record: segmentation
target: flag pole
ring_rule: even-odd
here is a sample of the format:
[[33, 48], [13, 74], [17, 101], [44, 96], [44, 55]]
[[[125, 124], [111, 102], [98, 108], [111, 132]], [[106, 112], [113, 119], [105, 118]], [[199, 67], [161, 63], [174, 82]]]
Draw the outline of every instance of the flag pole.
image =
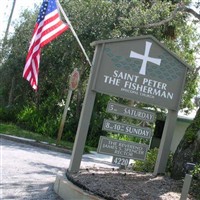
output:
[[83, 47], [78, 37], [71, 24], [71, 23], [65, 13], [59, 1], [57, 0], [57, 3], [64, 17], [72, 32], [77, 41], [83, 52], [86, 58], [86, 59], [88, 62], [90, 66], [91, 68], [92, 66], [92, 65], [89, 59], [89, 58], [86, 53], [84, 48]]

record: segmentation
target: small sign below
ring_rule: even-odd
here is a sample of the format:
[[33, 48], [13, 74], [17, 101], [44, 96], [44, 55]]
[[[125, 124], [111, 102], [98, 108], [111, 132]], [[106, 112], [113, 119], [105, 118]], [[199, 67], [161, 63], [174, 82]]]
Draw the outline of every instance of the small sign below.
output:
[[145, 127], [135, 126], [119, 122], [106, 119], [104, 119], [102, 130], [114, 132], [118, 133], [125, 134], [133, 136], [142, 138], [149, 139], [152, 137], [152, 129]]
[[112, 163], [116, 165], [123, 166], [127, 167], [129, 164], [130, 159], [122, 157], [114, 156], [113, 155]]
[[133, 142], [117, 140], [118, 139], [113, 139], [102, 136], [101, 135], [99, 142], [97, 152], [100, 153], [114, 156], [121, 157], [129, 158], [130, 159], [145, 160], [147, 152], [149, 148], [149, 146], [145, 144], [140, 144]]
[[154, 112], [147, 110], [137, 108], [133, 107], [127, 106], [113, 102], [109, 102], [107, 106], [107, 112], [120, 115], [137, 119], [149, 122], [155, 122], [156, 118], [156, 116]]

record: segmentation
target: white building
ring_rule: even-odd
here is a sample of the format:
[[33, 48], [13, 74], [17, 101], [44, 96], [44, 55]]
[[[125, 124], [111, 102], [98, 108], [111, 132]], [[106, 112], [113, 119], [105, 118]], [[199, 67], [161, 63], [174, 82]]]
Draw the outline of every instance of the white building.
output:
[[[174, 133], [172, 141], [170, 150], [172, 151], [170, 152], [175, 152], [176, 149], [181, 140], [185, 133], [185, 131], [187, 128], [191, 123], [195, 115], [196, 111], [191, 115], [185, 116], [186, 115], [179, 114], [178, 119], [177, 117], [177, 122]], [[156, 122], [156, 127], [154, 133], [153, 140], [152, 138], [151, 148], [158, 147], [159, 147], [160, 142], [164, 126], [164, 121], [158, 120]]]

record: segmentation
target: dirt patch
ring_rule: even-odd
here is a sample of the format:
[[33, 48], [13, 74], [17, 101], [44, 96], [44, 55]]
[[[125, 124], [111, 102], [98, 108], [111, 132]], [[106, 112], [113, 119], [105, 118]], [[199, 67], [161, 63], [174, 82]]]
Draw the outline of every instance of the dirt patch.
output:
[[[104, 169], [100, 168], [100, 169], [93, 168], [91, 169], [83, 169], [79, 171], [79, 173], [74, 174], [67, 172], [66, 174], [68, 179], [76, 185], [85, 190], [89, 192], [99, 196], [107, 200], [179, 200], [181, 195], [181, 190], [183, 185], [183, 181], [174, 180], [167, 176], [154, 176], [149, 173], [141, 173], [130, 171], [111, 169]], [[194, 200], [191, 196], [187, 199]]]

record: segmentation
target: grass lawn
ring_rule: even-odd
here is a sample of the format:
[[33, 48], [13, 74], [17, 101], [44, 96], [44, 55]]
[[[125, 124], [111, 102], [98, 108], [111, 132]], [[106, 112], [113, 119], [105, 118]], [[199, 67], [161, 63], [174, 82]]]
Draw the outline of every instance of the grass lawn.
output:
[[[24, 130], [17, 126], [13, 124], [8, 123], [4, 123], [0, 122], [0, 132], [1, 134], [5, 134], [19, 137], [28, 138], [26, 139], [31, 139], [35, 140], [39, 142], [46, 142], [50, 144], [56, 144], [56, 139], [54, 138], [49, 137], [49, 136], [36, 133], [30, 131]], [[68, 149], [72, 149], [74, 144], [66, 141], [60, 141], [58, 146]]]
[[[24, 138], [36, 140], [38, 142], [47, 142], [48, 144], [55, 145], [56, 143], [56, 139], [54, 138], [49, 137], [48, 135], [44, 135], [37, 133], [25, 130], [14, 124], [10, 123], [6, 123], [0, 122], [0, 134], [5, 134], [19, 137], [23, 137]], [[72, 150], [73, 146], [73, 143], [67, 141], [61, 140], [56, 146], [71, 150]], [[89, 153], [91, 151], [96, 151], [96, 148], [87, 146], [85, 146], [84, 151], [85, 153]]]

